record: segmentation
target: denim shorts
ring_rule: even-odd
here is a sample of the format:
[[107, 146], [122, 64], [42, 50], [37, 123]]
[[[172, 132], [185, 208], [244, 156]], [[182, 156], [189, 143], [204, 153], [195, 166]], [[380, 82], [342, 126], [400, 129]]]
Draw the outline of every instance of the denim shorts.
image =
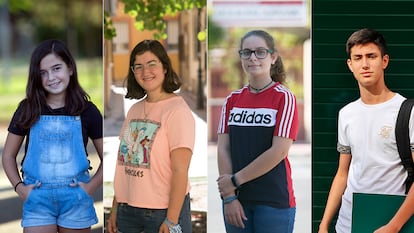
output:
[[32, 183], [30, 179], [25, 180], [25, 185], [34, 184], [35, 188], [30, 192], [23, 206], [22, 228], [38, 226], [55, 225], [66, 228], [73, 229], [81, 229], [88, 228], [97, 223], [98, 221], [94, 207], [94, 202], [92, 197], [88, 195], [84, 189], [78, 185], [76, 180], [68, 181], [63, 181], [59, 183], [42, 183], [36, 182]]
[[[148, 233], [158, 233], [161, 225], [164, 221], [167, 215], [167, 209], [150, 209], [134, 207], [124, 203], [119, 203], [117, 211], [117, 217], [118, 233], [139, 233], [143, 232]], [[180, 214], [179, 219], [179, 223], [182, 229], [183, 233], [192, 233], [191, 219], [190, 200], [189, 195], [186, 195]]]
[[293, 233], [294, 221], [296, 212], [296, 208], [292, 208], [280, 209], [269, 206], [264, 205], [246, 204], [242, 204], [246, 216], [248, 220], [244, 221], [245, 228], [240, 228], [229, 224], [225, 222], [226, 232], [229, 233], [253, 233], [257, 232], [264, 233]]

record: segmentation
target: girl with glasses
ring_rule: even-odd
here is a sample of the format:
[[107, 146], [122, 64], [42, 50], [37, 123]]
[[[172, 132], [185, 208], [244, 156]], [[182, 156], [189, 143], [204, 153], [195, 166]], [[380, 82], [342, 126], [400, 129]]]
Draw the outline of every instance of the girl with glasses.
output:
[[181, 81], [173, 69], [169, 58], [162, 44], [155, 40], [146, 40], [137, 44], [131, 53], [127, 83], [127, 98], [140, 99], [140, 101], [133, 105], [128, 112], [121, 131], [119, 148], [114, 181], [115, 196], [113, 202], [113, 206], [107, 229], [112, 233], [117, 231], [125, 233], [134, 232], [157, 233], [191, 233], [191, 219], [188, 172], [195, 139], [195, 122], [190, 109], [182, 97], [174, 93], [181, 86]]
[[281, 58], [276, 49], [274, 40], [270, 34], [261, 30], [255, 30], [247, 33], [241, 40], [241, 47], [239, 53], [243, 69], [248, 76], [249, 84], [229, 95], [223, 105], [218, 133], [218, 159], [219, 177], [217, 181], [220, 194], [223, 200], [223, 208], [226, 231], [230, 233], [276, 233], [291, 233], [293, 229], [296, 207], [292, 183], [290, 163], [287, 156], [292, 143], [296, 138], [298, 130], [298, 114], [295, 97], [290, 90], [285, 87], [285, 74]]

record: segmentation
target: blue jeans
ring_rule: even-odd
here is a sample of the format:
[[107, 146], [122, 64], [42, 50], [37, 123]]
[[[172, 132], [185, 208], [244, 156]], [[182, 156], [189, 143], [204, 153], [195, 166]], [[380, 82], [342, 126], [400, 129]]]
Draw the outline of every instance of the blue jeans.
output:
[[[150, 209], [134, 207], [124, 203], [119, 203], [117, 211], [117, 219], [118, 233], [158, 233], [161, 225], [164, 221], [167, 215], [167, 209]], [[192, 233], [191, 219], [190, 200], [189, 195], [186, 195], [180, 214], [179, 219], [179, 223], [182, 229], [183, 233]]]
[[279, 209], [264, 205], [242, 204], [246, 216], [248, 220], [244, 222], [245, 228], [240, 228], [229, 224], [225, 221], [226, 232], [229, 233], [292, 233], [293, 229], [296, 211], [296, 208]]

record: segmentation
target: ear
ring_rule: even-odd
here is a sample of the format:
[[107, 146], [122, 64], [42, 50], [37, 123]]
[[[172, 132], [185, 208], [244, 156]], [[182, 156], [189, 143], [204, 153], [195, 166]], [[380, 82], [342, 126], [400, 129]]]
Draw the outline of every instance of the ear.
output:
[[387, 54], [385, 54], [382, 59], [383, 66], [382, 64], [382, 66], [384, 70], [386, 69], [389, 63], [389, 55]]
[[275, 53], [271, 54], [272, 62], [271, 62], [273, 66], [275, 64], [278, 58], [278, 53], [277, 52], [273, 52]]
[[73, 74], [73, 70], [71, 66], [68, 66], [69, 76], [72, 76]]
[[351, 59], [347, 59], [348, 70], [349, 69], [352, 73], [353, 71], [352, 67], [352, 63]]

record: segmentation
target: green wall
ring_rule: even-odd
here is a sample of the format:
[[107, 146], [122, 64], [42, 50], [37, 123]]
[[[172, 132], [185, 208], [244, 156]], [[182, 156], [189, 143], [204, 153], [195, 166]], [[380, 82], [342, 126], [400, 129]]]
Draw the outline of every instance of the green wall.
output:
[[[337, 133], [337, 115], [340, 108], [359, 97], [357, 84], [346, 64], [347, 55], [345, 51], [345, 43], [349, 36], [356, 30], [367, 27], [380, 31], [384, 36], [389, 47], [390, 63], [386, 71], [386, 82], [390, 89], [410, 98], [414, 98], [414, 0], [398, 1], [365, 0], [361, 1], [355, 0], [313, 0], [312, 25], [313, 59], [312, 68], [313, 101], [312, 108], [312, 170], [313, 174], [312, 193], [312, 232], [317, 232], [318, 226], [324, 210], [329, 189], [337, 167], [339, 155], [336, 151]], [[330, 232], [334, 232], [333, 223]]]

